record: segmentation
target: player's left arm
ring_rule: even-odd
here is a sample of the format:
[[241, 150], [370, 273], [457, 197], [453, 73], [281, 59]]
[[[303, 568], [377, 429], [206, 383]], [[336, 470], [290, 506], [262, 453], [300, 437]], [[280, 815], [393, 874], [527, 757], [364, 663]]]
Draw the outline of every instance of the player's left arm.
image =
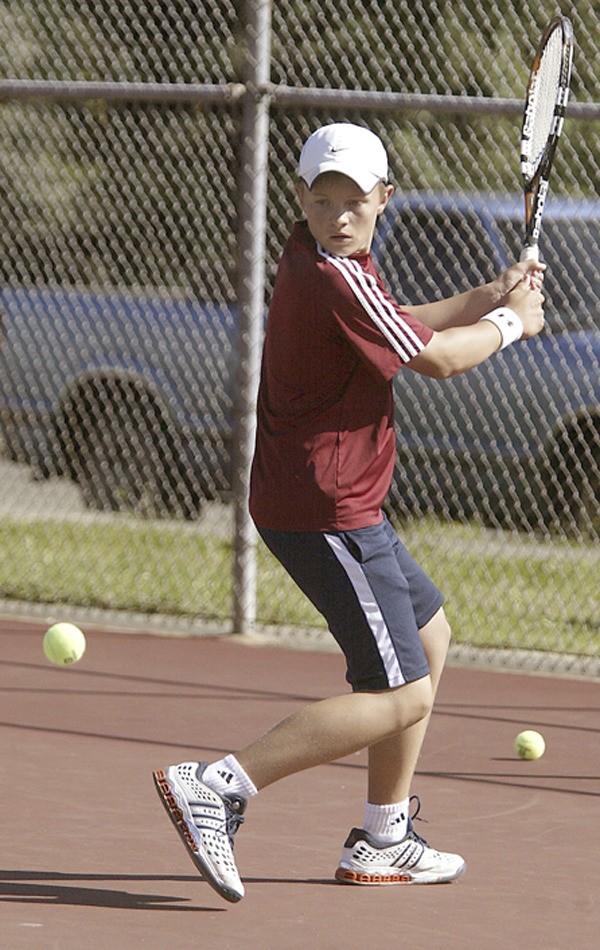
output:
[[524, 261], [512, 265], [491, 282], [446, 299], [415, 306], [405, 307], [425, 325], [438, 332], [447, 329], [473, 325], [483, 316], [498, 307], [506, 304], [506, 297], [523, 279], [526, 274], [530, 276], [531, 285], [535, 290], [542, 287], [544, 265], [534, 261]]
[[434, 331], [431, 339], [418, 355], [414, 357], [406, 364], [407, 368], [426, 376], [439, 379], [448, 378], [466, 371], [478, 365], [498, 350], [521, 339], [528, 339], [540, 332], [544, 325], [543, 296], [539, 289], [533, 288], [527, 274], [521, 276], [519, 284], [508, 293], [504, 304], [482, 315], [474, 324], [448, 327], [439, 331]]

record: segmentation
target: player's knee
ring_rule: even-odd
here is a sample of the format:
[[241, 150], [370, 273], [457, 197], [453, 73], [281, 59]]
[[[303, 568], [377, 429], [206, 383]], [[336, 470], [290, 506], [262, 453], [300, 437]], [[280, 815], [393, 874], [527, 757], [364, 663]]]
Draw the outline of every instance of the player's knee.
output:
[[433, 692], [430, 677], [427, 676], [399, 688], [395, 693], [397, 717], [397, 727], [398, 731], [415, 724], [426, 718], [431, 713], [433, 705]]
[[413, 722], [418, 722], [426, 718], [432, 712], [433, 704], [433, 692], [431, 686], [431, 681], [429, 677], [425, 677], [419, 683], [420, 688], [412, 703], [412, 708]]

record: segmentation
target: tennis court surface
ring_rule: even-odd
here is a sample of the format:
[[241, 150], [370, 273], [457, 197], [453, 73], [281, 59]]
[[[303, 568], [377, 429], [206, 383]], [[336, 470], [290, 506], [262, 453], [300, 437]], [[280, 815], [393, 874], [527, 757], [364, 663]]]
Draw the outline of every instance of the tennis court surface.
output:
[[[366, 775], [364, 753], [286, 780], [254, 798], [236, 840], [236, 852], [247, 895], [239, 905], [227, 904], [199, 877], [155, 795], [151, 770], [191, 758], [216, 758], [243, 745], [304, 702], [344, 690], [342, 659], [337, 655], [249, 645], [229, 639], [166, 637], [85, 627], [89, 649], [77, 667], [54, 668], [44, 659], [41, 642], [45, 621], [0, 618], [2, 640], [0, 734], [2, 765], [1, 949], [28, 947], [46, 950], [132, 950], [170, 947], [174, 950], [324, 950], [401, 947], [411, 950], [565, 950], [596, 950], [600, 929], [600, 902], [597, 874], [600, 834], [599, 681], [447, 668], [413, 790], [423, 799], [418, 832], [436, 847], [461, 852], [469, 863], [466, 875], [451, 885], [366, 888], [336, 884], [332, 878], [346, 832], [361, 821]], [[515, 733], [528, 726], [544, 733], [547, 753], [537, 762], [519, 762], [511, 751]]]

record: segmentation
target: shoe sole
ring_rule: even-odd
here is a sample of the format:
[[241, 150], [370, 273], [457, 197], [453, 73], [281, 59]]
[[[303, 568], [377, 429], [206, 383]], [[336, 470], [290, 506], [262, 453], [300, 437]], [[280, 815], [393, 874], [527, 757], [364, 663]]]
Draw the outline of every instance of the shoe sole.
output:
[[466, 871], [466, 864], [463, 864], [453, 875], [440, 878], [415, 877], [406, 872], [393, 872], [386, 874], [358, 870], [339, 866], [335, 873], [335, 878], [339, 883], [367, 886], [422, 884], [435, 884], [450, 883]]
[[231, 903], [235, 903], [241, 900], [243, 895], [229, 889], [214, 878], [210, 867], [205, 861], [189, 828], [182, 810], [173, 792], [167, 776], [164, 770], [153, 771], [153, 780], [160, 799], [168, 815], [179, 834], [191, 859], [205, 881], [222, 897]]

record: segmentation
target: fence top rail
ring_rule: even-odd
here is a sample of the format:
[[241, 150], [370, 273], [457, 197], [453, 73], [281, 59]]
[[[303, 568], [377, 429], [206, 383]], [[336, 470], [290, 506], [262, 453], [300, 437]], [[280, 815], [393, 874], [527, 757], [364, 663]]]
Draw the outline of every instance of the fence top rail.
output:
[[[412, 112], [425, 111], [436, 114], [445, 114], [522, 115], [524, 100], [516, 98], [452, 95], [417, 94], [377, 91], [279, 86], [271, 86], [270, 94], [274, 105], [303, 107], [314, 105], [336, 108], [357, 108], [375, 111], [397, 111]], [[575, 118], [600, 118], [600, 103], [570, 102], [566, 113]]]
[[13, 100], [42, 100], [60, 102], [99, 100], [110, 102], [200, 103], [230, 103], [244, 97], [247, 91], [246, 86], [240, 83], [220, 84], [167, 83], [135, 82], [28, 80], [0, 80], [0, 101]]
[[[257, 86], [240, 83], [223, 84], [31, 80], [9, 79], [0, 81], [0, 101], [40, 100], [58, 102], [83, 102], [93, 100], [109, 102], [200, 103], [225, 104], [238, 103], [247, 95], [269, 98], [274, 107], [359, 109], [368, 111], [409, 112], [427, 111], [434, 114], [519, 115], [523, 109], [523, 100], [515, 98], [451, 95], [415, 94], [381, 91], [286, 86], [267, 83]], [[581, 119], [600, 119], [600, 103], [570, 101], [567, 110], [569, 117]]]

